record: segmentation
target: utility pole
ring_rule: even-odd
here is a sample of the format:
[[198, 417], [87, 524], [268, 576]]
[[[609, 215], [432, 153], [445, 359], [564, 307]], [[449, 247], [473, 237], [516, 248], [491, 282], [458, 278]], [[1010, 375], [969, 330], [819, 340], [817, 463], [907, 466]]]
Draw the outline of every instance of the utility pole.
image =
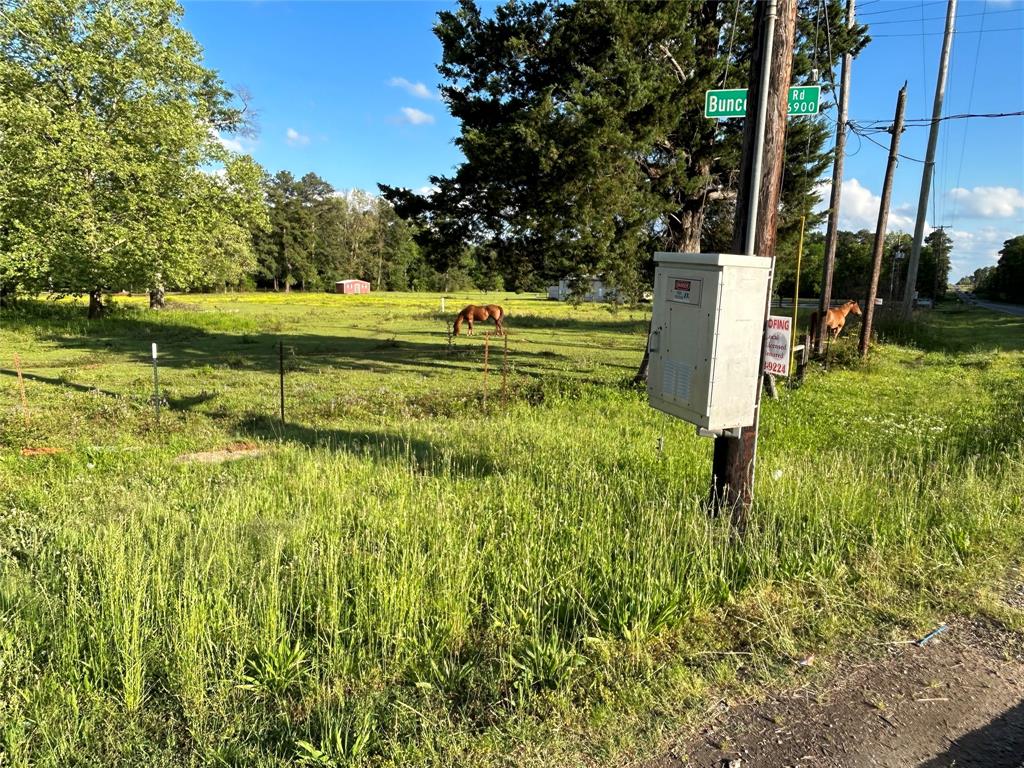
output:
[[904, 320], [910, 319], [912, 309], [924, 232], [927, 206], [934, 166], [934, 161], [946, 84], [949, 59], [953, 35], [957, 4], [957, 0], [948, 0], [945, 29], [936, 86], [932, 117], [918, 205], [913, 244], [909, 260], [901, 315]]
[[[775, 249], [778, 209], [784, 160], [784, 146], [787, 116], [788, 89], [791, 77], [797, 6], [797, 0], [771, 0], [756, 4], [755, 27], [759, 35], [754, 41], [743, 142], [743, 152], [733, 240], [733, 251], [773, 258]], [[738, 437], [717, 436], [714, 443], [711, 501], [716, 512], [726, 509], [730, 511], [734, 525], [742, 532], [752, 502], [761, 387], [764, 364], [764, 346], [762, 342], [753, 424], [743, 426]], [[766, 294], [765, 319], [767, 324], [768, 298]], [[753, 119], [754, 104], [758, 110], [757, 119]]]
[[861, 329], [859, 350], [862, 358], [867, 356], [871, 337], [872, 325], [883, 254], [894, 173], [898, 162], [898, 150], [903, 127], [907, 90], [906, 80], [898, 95], [888, 159], [881, 197], [875, 236], [872, 271]]
[[[831, 302], [832, 285], [839, 227], [839, 219], [848, 116], [848, 109], [852, 60], [852, 55], [848, 52], [843, 56], [841, 74], [841, 88], [838, 107], [838, 116], [828, 220], [827, 224], [821, 293], [818, 314], [820, 327], [811, 329], [815, 353], [821, 355], [824, 343], [824, 335], [821, 331]], [[852, 29], [855, 25], [855, 0], [847, 0], [847, 29]]]

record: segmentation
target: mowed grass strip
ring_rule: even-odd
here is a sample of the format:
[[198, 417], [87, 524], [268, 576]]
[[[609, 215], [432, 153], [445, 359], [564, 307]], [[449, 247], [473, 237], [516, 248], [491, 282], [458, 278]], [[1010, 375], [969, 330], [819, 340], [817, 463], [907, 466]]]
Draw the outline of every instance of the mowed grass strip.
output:
[[[0, 317], [0, 349], [23, 352], [29, 413], [22, 412], [16, 376], [0, 377], [0, 755], [11, 765], [533, 765], [607, 763], [700, 711], [710, 689], [779, 678], [802, 653], [874, 639], [895, 627], [913, 633], [949, 609], [969, 610], [1021, 553], [1024, 494], [1024, 328], [979, 311], [946, 306], [918, 321], [900, 345], [881, 345], [863, 367], [847, 364], [855, 333], [835, 350], [839, 364], [765, 405], [755, 508], [743, 539], [705, 512], [711, 446], [684, 424], [647, 408], [644, 395], [625, 386], [643, 348], [646, 314], [503, 295], [510, 330], [508, 395], [501, 399], [502, 340], [492, 339], [487, 404], [482, 398], [482, 338], [458, 339], [450, 352], [437, 296], [245, 296], [178, 296], [178, 308], [154, 315], [129, 305], [100, 323], [87, 324], [74, 306], [29, 307]], [[177, 460], [186, 453], [241, 443], [266, 449], [258, 456], [217, 465]], [[149, 341], [165, 350], [165, 406], [158, 425], [150, 403]], [[277, 339], [290, 346], [287, 421], [277, 422]], [[57, 445], [62, 454], [24, 457], [20, 450]], [[448, 316], [476, 296], [447, 300]]]

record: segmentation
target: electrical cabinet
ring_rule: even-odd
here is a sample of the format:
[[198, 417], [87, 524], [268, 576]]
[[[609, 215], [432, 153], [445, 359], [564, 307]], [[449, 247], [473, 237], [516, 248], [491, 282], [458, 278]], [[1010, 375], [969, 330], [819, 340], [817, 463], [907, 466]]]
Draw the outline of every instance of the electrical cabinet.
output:
[[656, 264], [653, 299], [648, 390], [650, 406], [712, 432], [750, 425], [753, 421], [756, 393], [760, 384], [759, 365], [773, 259], [746, 255], [658, 253], [654, 256]]

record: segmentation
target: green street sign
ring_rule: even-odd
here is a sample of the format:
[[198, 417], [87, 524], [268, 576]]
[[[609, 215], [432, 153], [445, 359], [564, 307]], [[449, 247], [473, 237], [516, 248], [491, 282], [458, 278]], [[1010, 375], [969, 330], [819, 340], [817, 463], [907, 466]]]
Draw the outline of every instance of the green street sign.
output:
[[[747, 89], [707, 90], [705, 102], [705, 117], [716, 118], [746, 117]], [[793, 86], [788, 91], [788, 116], [813, 115], [819, 113], [820, 86]]]
[[819, 113], [820, 86], [795, 86], [788, 89], [788, 116], [812, 115]]

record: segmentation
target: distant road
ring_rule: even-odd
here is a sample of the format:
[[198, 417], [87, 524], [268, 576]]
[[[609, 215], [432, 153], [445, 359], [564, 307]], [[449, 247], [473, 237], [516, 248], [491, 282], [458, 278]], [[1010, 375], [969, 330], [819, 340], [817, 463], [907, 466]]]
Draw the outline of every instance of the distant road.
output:
[[958, 292], [959, 297], [967, 303], [972, 304], [994, 311], [1017, 316], [1024, 316], [1024, 305], [1020, 305], [995, 302], [979, 299], [969, 294]]

